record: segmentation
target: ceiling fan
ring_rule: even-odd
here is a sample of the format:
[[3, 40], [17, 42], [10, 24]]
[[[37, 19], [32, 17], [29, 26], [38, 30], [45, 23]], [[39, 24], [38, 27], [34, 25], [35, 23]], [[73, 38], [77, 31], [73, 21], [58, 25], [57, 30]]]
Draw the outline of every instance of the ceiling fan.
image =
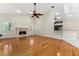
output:
[[44, 14], [38, 13], [36, 11], [36, 3], [34, 3], [34, 9], [31, 17], [33, 18], [34, 17], [40, 18], [38, 17], [43, 15]]

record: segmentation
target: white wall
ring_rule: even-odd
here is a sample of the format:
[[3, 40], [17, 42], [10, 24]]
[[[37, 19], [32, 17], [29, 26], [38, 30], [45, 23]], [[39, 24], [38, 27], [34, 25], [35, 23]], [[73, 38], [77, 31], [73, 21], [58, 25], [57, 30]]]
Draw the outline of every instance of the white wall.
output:
[[[54, 29], [54, 20], [55, 14], [57, 11], [60, 15], [58, 16], [62, 17], [62, 20], [64, 20], [64, 16], [63, 18], [64, 14], [64, 7], [63, 9], [64, 5], [62, 4], [55, 4], [55, 8], [52, 8], [45, 13], [44, 14], [41, 18], [37, 20], [36, 27], [37, 34], [40, 35], [38, 34], [50, 37], [55, 38], [61, 39], [63, 36], [62, 37], [62, 32], [55, 32]], [[61, 7], [60, 8], [60, 6], [61, 6]], [[58, 34], [57, 35], [57, 33], [58, 33]], [[59, 36], [59, 34], [60, 34], [60, 35]]]
[[64, 19], [64, 25], [63, 23], [64, 26], [64, 30], [69, 30], [78, 31], [79, 29], [79, 17], [69, 16], [71, 17], [67, 17], [65, 21]]
[[[33, 33], [31, 29], [33, 29], [32, 19], [28, 16], [19, 15], [11, 14], [0, 14], [0, 33], [4, 34], [3, 35], [3, 37], [7, 38], [8, 37], [15, 37], [16, 35], [16, 34], [15, 30], [16, 32], [15, 27], [19, 27], [28, 28], [28, 32], [27, 35], [32, 35]], [[5, 32], [4, 29], [4, 22], [6, 22], [9, 21], [12, 23], [12, 30], [8, 32]]]
[[55, 10], [53, 9], [48, 10], [45, 14], [44, 12], [44, 15], [39, 19], [37, 19], [36, 28], [37, 33], [36, 34], [50, 37], [54, 38], [58, 37], [56, 38], [59, 38], [54, 31], [54, 22]]

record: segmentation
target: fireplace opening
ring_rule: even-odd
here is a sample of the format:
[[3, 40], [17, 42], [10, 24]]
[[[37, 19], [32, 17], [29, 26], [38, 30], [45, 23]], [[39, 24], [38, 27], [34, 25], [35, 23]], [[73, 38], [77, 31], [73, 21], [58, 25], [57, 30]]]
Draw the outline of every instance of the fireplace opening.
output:
[[26, 35], [26, 31], [19, 31], [19, 35]]
[[0, 38], [1, 37], [4, 35], [0, 34]]

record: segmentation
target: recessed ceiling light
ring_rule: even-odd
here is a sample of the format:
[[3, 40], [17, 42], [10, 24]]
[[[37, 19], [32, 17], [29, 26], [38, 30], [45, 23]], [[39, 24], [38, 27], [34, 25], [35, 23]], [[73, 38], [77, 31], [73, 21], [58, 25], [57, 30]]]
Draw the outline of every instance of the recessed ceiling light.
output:
[[70, 14], [66, 15], [69, 16], [73, 16]]
[[57, 13], [56, 11], [56, 15], [59, 15], [58, 11]]
[[18, 13], [19, 13], [23, 12], [20, 10], [15, 11]]

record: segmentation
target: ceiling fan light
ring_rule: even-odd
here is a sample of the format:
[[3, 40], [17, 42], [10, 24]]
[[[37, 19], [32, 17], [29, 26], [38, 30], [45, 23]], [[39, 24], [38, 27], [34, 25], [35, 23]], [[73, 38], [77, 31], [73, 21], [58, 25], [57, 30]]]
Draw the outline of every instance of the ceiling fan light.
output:
[[69, 14], [66, 16], [70, 16], [69, 17], [73, 15]]
[[33, 4], [36, 5], [36, 3]]

